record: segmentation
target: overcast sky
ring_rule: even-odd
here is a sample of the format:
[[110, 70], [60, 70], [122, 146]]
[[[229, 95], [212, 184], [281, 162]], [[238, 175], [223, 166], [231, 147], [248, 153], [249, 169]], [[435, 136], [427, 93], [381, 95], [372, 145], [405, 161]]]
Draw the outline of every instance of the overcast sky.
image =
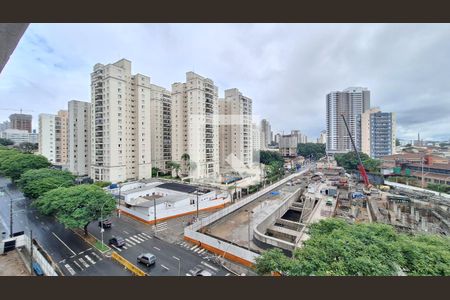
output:
[[[450, 25], [446, 24], [31, 24], [0, 76], [0, 108], [33, 110], [33, 128], [37, 128], [38, 113], [55, 113], [60, 109], [67, 109], [67, 102], [73, 99], [90, 101], [90, 74], [95, 63], [112, 63], [124, 57], [132, 61], [132, 72], [148, 75], [153, 83], [170, 89], [172, 82], [185, 82], [185, 73], [192, 70], [200, 75], [213, 79], [219, 88], [219, 97], [223, 97], [223, 90], [230, 88], [239, 88], [243, 94], [253, 99], [253, 113], [270, 121], [274, 133], [298, 129], [315, 139], [325, 127], [325, 99], [327, 93], [353, 86], [369, 87], [371, 94], [371, 107], [379, 106], [383, 111], [397, 112], [399, 138], [416, 138], [418, 131], [426, 139], [450, 139]], [[11, 111], [0, 110], [0, 122], [7, 119]]]

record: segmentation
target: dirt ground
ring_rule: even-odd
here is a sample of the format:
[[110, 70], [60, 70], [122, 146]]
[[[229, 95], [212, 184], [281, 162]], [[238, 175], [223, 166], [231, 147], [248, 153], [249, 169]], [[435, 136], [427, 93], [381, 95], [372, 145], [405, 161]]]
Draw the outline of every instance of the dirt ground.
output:
[[30, 276], [30, 274], [23, 261], [19, 255], [18, 250], [14, 250], [9, 252], [4, 255], [0, 255], [0, 276]]

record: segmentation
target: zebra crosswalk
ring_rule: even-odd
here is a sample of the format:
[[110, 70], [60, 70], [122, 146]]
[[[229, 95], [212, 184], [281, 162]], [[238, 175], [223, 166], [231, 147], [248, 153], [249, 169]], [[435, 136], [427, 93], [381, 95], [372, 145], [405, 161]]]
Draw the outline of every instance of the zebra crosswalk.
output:
[[212, 254], [212, 253], [203, 248], [199, 247], [198, 245], [194, 245], [185, 241], [180, 241], [176, 243], [176, 244], [183, 248], [196, 254], [204, 258], [210, 257]]
[[146, 233], [142, 232], [137, 234], [131, 235], [131, 234], [125, 237], [124, 236], [125, 244], [125, 245], [121, 247], [116, 247], [115, 245], [111, 245], [112, 248], [116, 251], [121, 252], [148, 240], [153, 239], [151, 238], [153, 237]]
[[92, 251], [88, 251], [68, 259], [66, 259], [59, 263], [61, 263], [61, 264], [67, 271], [70, 276], [74, 276], [79, 272], [81, 272], [96, 264], [98, 262], [102, 260], [102, 259], [96, 252]]
[[[168, 229], [168, 225], [167, 222], [160, 222], [162, 223], [157, 223], [156, 226], [156, 232], [160, 232], [164, 231]], [[155, 226], [153, 224], [152, 229], [153, 230], [155, 230]]]

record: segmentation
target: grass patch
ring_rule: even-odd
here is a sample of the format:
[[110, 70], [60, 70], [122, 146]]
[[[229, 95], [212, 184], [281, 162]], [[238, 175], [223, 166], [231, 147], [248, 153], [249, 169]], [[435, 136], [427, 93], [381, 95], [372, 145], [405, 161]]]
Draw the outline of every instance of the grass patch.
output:
[[107, 246], [102, 244], [101, 241], [96, 241], [94, 245], [96, 248], [102, 252], [108, 251], [110, 248]]

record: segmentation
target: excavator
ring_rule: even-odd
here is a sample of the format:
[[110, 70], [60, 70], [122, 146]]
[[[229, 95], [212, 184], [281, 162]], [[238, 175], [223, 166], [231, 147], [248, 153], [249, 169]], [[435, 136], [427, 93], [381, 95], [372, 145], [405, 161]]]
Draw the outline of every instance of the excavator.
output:
[[350, 131], [346, 120], [344, 115], [342, 113], [341, 116], [344, 122], [346, 128], [351, 140], [352, 145], [357, 156], [359, 164], [357, 165], [360, 174], [363, 179], [365, 186], [364, 193], [366, 194], [370, 194], [370, 189], [371, 191], [372, 186], [369, 181], [366, 171], [363, 164], [359, 153], [357, 149], [352, 135]]

